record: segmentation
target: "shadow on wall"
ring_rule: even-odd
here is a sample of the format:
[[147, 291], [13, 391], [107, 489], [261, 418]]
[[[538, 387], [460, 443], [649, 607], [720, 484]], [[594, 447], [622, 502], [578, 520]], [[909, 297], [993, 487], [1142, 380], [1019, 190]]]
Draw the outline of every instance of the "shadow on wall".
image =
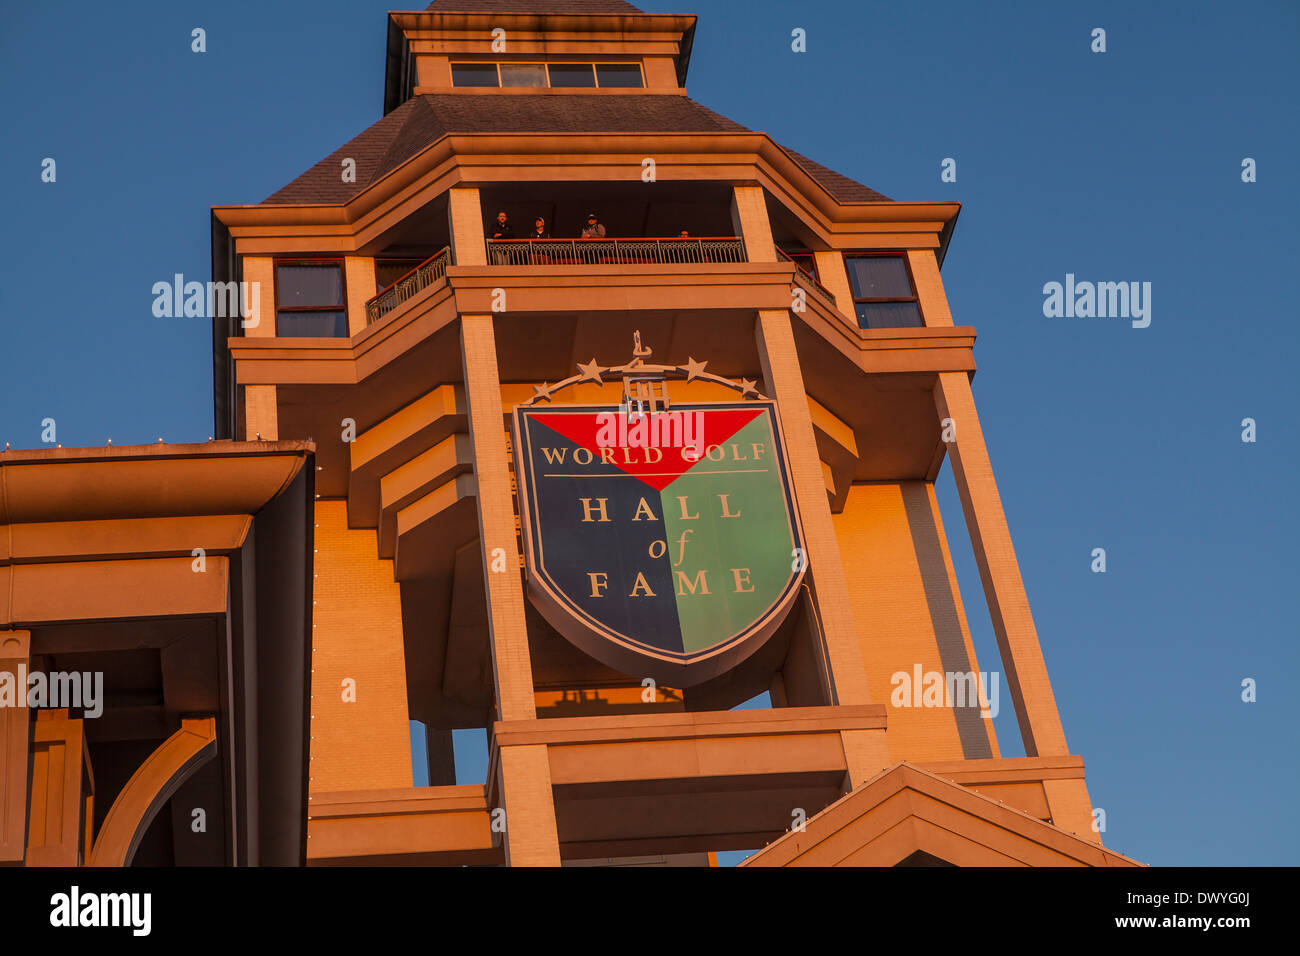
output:
[[[968, 673], [977, 669], [965, 641], [933, 511], [927, 482], [900, 482], [900, 489], [926, 596], [927, 604], [943, 670], [947, 673]], [[964, 757], [968, 759], [992, 758], [993, 754], [987, 723], [980, 715], [980, 708], [977, 701], [974, 706], [955, 708], [955, 719]]]

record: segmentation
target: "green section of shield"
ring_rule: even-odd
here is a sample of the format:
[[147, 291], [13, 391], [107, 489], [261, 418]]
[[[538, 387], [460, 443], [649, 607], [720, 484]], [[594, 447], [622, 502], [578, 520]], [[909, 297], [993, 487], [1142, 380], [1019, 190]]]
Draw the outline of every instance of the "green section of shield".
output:
[[[722, 445], [727, 459], [717, 463], [704, 458], [661, 492], [667, 547], [666, 561], [670, 562], [685, 653], [698, 653], [723, 642], [752, 625], [773, 604], [791, 579], [794, 543], [770, 416], [766, 411]], [[687, 514], [700, 516], [693, 520], [684, 519], [679, 495], [686, 498]], [[738, 517], [723, 517], [722, 495], [726, 495], [727, 510]], [[682, 558], [679, 540], [690, 529]], [[742, 569], [740, 587], [750, 590], [739, 591], [734, 569]], [[763, 446], [762, 457], [755, 461], [755, 444]], [[733, 461], [735, 450], [749, 461]]]

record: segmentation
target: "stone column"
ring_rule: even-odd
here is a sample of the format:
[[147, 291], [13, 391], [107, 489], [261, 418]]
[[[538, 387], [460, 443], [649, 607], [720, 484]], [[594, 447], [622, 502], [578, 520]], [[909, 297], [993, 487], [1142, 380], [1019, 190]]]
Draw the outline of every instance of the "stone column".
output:
[[939, 418], [950, 421], [954, 441], [949, 444], [951, 461], [993, 625], [1021, 731], [1025, 752], [1029, 756], [1065, 755], [1069, 753], [1039, 642], [972, 396], [967, 372], [939, 373], [934, 395]]
[[924, 325], [928, 327], [941, 326], [950, 327], [954, 325], [940, 276], [936, 253], [932, 250], [924, 249], [907, 250], [907, 258], [915, 288]]
[[[488, 315], [466, 315], [461, 318], [463, 365], [478, 498], [479, 521], [498, 715], [500, 722], [534, 720], [536, 713], [513, 504], [492, 317]], [[501, 747], [499, 773], [502, 798], [506, 812], [506, 856], [508, 865], [559, 866], [560, 858], [548, 759], [545, 746]], [[493, 565], [500, 567], [503, 560], [505, 571], [492, 571]]]
[[835, 296], [836, 304], [839, 311], [856, 322], [854, 303], [843, 254], [837, 250], [814, 252], [820, 283]]
[[478, 187], [454, 187], [449, 190], [449, 221], [452, 246], [453, 260], [456, 265], [479, 266], [487, 264], [483, 219]]
[[346, 291], [347, 297], [347, 323], [350, 336], [355, 336], [367, 328], [366, 302], [377, 293], [375, 259], [368, 257], [347, 256], [344, 261]]
[[731, 208], [732, 225], [737, 234], [744, 239], [748, 262], [776, 262], [777, 260], [762, 186], [734, 186]]

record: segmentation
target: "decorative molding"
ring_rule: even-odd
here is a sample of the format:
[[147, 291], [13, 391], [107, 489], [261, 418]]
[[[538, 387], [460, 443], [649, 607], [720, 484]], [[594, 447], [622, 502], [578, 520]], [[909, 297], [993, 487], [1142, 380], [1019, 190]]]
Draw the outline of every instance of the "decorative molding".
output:
[[577, 363], [578, 373], [553, 384], [544, 381], [541, 386], [533, 386], [534, 396], [519, 407], [529, 407], [543, 401], [550, 403], [555, 393], [581, 383], [604, 384], [606, 375], [622, 377], [624, 385], [623, 404], [648, 402], [654, 412], [658, 400], [662, 399], [665, 409], [669, 407], [666, 386], [659, 396], [654, 395], [652, 389], [641, 393], [641, 397], [634, 395], [632, 389], [638, 383], [652, 383], [665, 382], [669, 378], [683, 379], [687, 384], [698, 380], [722, 385], [739, 392], [744, 399], [769, 400], [756, 389], [756, 381], [744, 378], [737, 381], [706, 371], [707, 361], [696, 361], [691, 355], [686, 365], [647, 364], [644, 360], [652, 355], [652, 349], [642, 346], [640, 333], [637, 329], [634, 333], [633, 355], [628, 362], [619, 366], [602, 367], [594, 357], [587, 363]]

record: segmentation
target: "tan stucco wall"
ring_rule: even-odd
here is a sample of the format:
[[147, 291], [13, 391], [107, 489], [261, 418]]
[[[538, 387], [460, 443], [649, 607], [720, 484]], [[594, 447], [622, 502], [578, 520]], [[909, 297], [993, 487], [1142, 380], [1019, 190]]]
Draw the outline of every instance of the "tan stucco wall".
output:
[[[375, 557], [375, 531], [347, 529], [345, 501], [323, 500], [316, 503], [311, 720], [311, 792], [410, 787], [413, 783], [399, 586], [393, 579], [392, 562]], [[344, 702], [342, 681], [347, 677], [356, 680], [355, 702]]]
[[[890, 484], [857, 484], [851, 488], [843, 513], [834, 516], [872, 701], [887, 705], [887, 739], [892, 760], [913, 762], [998, 756], [990, 721], [979, 719], [976, 712], [963, 715], [963, 734], [952, 709], [945, 707], [893, 707], [891, 677], [898, 671], [913, 675], [916, 663], [926, 672], [970, 672], [978, 669], [932, 484], [916, 481]], [[1010, 697], [999, 674], [999, 706], [1011, 707]]]

